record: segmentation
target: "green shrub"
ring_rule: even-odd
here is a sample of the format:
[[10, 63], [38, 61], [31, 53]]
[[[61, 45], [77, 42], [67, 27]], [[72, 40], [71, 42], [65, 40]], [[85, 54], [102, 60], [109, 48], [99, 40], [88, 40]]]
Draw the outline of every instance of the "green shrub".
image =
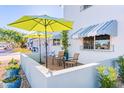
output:
[[121, 56], [120, 56], [117, 61], [119, 68], [119, 75], [124, 83], [124, 58]]
[[61, 41], [62, 39], [62, 45], [65, 53], [68, 53], [68, 46], [69, 48], [68, 41], [68, 31], [63, 31], [61, 32], [62, 36]]
[[6, 67], [6, 70], [16, 69], [20, 69], [20, 67], [17, 63], [16, 65], [10, 65]]
[[18, 64], [18, 60], [17, 60], [13, 58], [12, 58], [8, 64]]
[[20, 80], [21, 78], [14, 76], [12, 77], [7, 78], [3, 80], [2, 81], [2, 82], [7, 83], [11, 82], [15, 82], [16, 80]]
[[0, 66], [2, 64], [1, 60], [0, 62]]
[[108, 67], [108, 68], [104, 66], [100, 66], [96, 68], [98, 69], [97, 70], [99, 75], [98, 77], [101, 89], [102, 88], [112, 88], [116, 87], [117, 79], [117, 74], [116, 70], [112, 67]]

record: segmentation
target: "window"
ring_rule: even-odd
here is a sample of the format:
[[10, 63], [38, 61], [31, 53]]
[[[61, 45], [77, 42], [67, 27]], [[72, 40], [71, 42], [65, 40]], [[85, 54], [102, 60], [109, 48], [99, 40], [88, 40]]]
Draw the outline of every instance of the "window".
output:
[[84, 49], [94, 49], [94, 37], [85, 37], [83, 40], [84, 45]]
[[53, 39], [53, 45], [56, 45], [54, 46], [59, 45], [60, 45], [60, 39]]
[[98, 49], [110, 49], [110, 36], [108, 35], [102, 35], [94, 37], [96, 38], [95, 43], [95, 48]]
[[99, 50], [97, 49], [109, 50], [110, 48], [110, 36], [108, 35], [98, 35], [100, 36], [90, 37], [84, 37], [83, 40], [83, 49], [92, 49]]
[[92, 6], [93, 5], [84, 5], [84, 10]]
[[81, 12], [86, 9], [92, 6], [93, 5], [81, 5], [80, 8], [80, 12]]

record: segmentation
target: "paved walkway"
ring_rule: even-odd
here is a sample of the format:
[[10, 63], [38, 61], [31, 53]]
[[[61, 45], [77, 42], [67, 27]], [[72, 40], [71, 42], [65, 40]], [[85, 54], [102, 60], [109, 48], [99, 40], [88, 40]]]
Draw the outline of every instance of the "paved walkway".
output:
[[12, 53], [12, 51], [8, 51], [1, 53], [0, 51], [0, 56], [4, 56], [14, 54], [18, 54], [16, 53]]

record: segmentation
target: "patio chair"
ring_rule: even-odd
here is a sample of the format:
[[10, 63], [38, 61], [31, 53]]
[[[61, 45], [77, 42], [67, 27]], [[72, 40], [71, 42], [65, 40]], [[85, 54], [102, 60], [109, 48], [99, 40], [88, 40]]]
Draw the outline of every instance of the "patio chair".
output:
[[71, 65], [72, 66], [76, 65], [77, 67], [78, 56], [79, 58], [79, 53], [74, 53], [74, 55], [75, 56], [71, 57], [72, 58], [67, 61], [65, 61], [65, 64], [67, 67]]
[[50, 58], [49, 57], [50, 61], [52, 61], [53, 66], [54, 64], [55, 52], [55, 50], [51, 50], [48, 54], [48, 55]]
[[59, 51], [57, 58], [56, 56], [55, 59], [59, 65], [59, 66], [63, 64], [62, 63], [64, 59], [64, 51]]

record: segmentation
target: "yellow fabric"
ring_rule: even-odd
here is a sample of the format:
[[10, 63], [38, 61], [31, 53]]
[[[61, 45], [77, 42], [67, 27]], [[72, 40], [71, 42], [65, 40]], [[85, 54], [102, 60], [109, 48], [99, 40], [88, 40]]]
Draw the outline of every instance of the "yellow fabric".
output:
[[[38, 35], [34, 34], [31, 34], [23, 36], [26, 38], [45, 38], [45, 37], [44, 33], [43, 35], [39, 34], [40, 35], [36, 34]], [[49, 38], [53, 37], [53, 35], [47, 34], [47, 38]]]
[[[44, 31], [50, 32], [67, 30], [71, 30], [72, 28], [73, 23], [69, 21], [66, 21], [62, 19], [57, 19], [47, 16], [43, 16], [39, 17], [35, 16], [37, 17], [31, 16], [24, 16], [14, 22], [7, 25], [14, 27], [19, 28], [30, 31], [35, 31], [44, 32]], [[46, 30], [45, 31], [45, 26], [46, 26]]]

